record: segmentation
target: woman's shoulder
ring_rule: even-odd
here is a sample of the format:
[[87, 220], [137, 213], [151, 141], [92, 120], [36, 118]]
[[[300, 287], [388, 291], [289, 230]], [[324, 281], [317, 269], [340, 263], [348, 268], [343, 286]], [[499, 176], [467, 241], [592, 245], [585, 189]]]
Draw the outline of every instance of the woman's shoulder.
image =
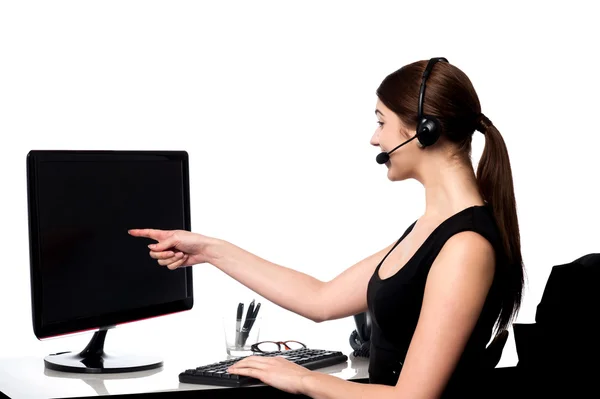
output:
[[489, 246], [496, 252], [502, 249], [500, 232], [496, 223], [492, 208], [488, 204], [472, 206], [455, 215], [445, 227], [440, 237], [440, 245], [446, 247], [450, 246], [469, 247], [484, 247]]
[[472, 209], [472, 222], [474, 230], [481, 233], [483, 235], [495, 245], [497, 245], [500, 239], [500, 231], [498, 227], [498, 223], [494, 214], [494, 212], [491, 206], [487, 204], [475, 207]]

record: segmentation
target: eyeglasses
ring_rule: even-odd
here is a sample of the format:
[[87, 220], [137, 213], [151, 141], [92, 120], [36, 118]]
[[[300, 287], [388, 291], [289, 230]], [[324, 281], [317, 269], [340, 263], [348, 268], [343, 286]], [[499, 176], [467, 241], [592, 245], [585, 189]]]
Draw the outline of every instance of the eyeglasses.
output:
[[300, 342], [292, 340], [286, 341], [264, 341], [251, 345], [251, 350], [254, 352], [266, 353], [279, 351], [286, 350], [292, 350], [297, 349], [306, 348], [306, 345]]

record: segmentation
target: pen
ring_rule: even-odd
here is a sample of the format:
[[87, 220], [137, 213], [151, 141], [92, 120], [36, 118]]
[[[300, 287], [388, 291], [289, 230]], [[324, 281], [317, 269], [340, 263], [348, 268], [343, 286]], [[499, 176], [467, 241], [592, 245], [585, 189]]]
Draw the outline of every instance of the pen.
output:
[[247, 310], [246, 316], [241, 332], [241, 346], [243, 346], [244, 345], [247, 338], [250, 324], [252, 317], [254, 313], [254, 306], [255, 302], [256, 301], [252, 300]]
[[253, 322], [254, 324], [254, 321], [256, 318], [261, 305], [260, 301], [256, 306], [252, 317], [254, 319]]
[[241, 301], [238, 305], [236, 317], [236, 330], [235, 341], [236, 347], [239, 347], [241, 342], [240, 332], [241, 326], [241, 322], [243, 314], [244, 305]]
[[245, 343], [254, 324], [257, 317], [257, 315], [261, 305], [262, 304], [258, 303], [250, 319], [250, 321], [247, 330], [243, 335], [242, 338], [242, 346], [246, 344]]
[[258, 312], [260, 308], [261, 303], [258, 303], [256, 307], [250, 322], [247, 333], [246, 334], [246, 338], [247, 338], [256, 320]]

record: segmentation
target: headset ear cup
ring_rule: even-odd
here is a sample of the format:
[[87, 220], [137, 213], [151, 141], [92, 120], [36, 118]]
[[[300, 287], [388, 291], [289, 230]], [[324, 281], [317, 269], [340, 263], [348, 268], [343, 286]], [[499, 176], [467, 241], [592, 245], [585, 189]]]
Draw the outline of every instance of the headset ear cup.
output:
[[441, 132], [440, 125], [438, 119], [433, 116], [428, 115], [424, 115], [418, 126], [418, 132], [421, 132], [417, 138], [420, 147], [425, 147], [433, 145], [437, 141], [439, 137]]

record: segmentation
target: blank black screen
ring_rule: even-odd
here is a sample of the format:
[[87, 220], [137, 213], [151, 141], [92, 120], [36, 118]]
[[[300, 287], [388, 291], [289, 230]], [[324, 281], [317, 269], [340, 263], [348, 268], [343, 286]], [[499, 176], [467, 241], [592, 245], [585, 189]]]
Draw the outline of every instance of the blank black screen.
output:
[[161, 158], [146, 161], [142, 156], [140, 160], [108, 160], [42, 161], [37, 164], [37, 214], [39, 226], [39, 261], [41, 284], [42, 313], [41, 320], [44, 325], [132, 310], [183, 299], [187, 297], [185, 269], [171, 271], [150, 257], [147, 245], [154, 240], [129, 236], [127, 230], [133, 228], [185, 229], [184, 182], [181, 161]]

